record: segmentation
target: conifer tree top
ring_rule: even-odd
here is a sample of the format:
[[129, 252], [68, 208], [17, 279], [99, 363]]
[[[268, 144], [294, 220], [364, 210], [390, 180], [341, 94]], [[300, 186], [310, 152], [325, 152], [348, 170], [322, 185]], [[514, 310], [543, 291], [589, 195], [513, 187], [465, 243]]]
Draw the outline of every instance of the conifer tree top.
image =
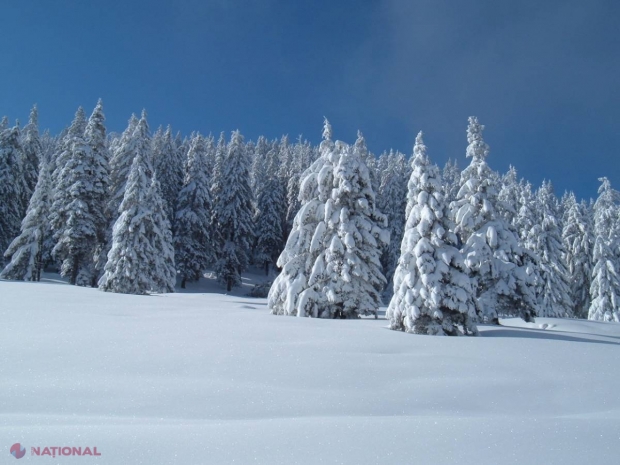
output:
[[477, 117], [471, 116], [469, 119], [469, 123], [467, 131], [467, 138], [469, 144], [466, 153], [467, 158], [472, 157], [473, 161], [484, 161], [488, 155], [489, 151], [489, 147], [483, 140], [482, 132], [484, 129], [484, 125], [479, 124]]

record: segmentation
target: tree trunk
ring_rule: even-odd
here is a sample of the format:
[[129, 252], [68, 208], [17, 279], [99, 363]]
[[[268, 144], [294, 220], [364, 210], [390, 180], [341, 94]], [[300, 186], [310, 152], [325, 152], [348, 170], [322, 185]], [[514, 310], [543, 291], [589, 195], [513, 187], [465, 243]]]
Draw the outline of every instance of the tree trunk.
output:
[[227, 281], [227, 292], [231, 292], [232, 288], [232, 278], [228, 278]]
[[181, 282], [181, 288], [184, 289], [186, 288], [186, 278], [184, 275]]
[[265, 275], [268, 276], [269, 274], [269, 261], [265, 261]]

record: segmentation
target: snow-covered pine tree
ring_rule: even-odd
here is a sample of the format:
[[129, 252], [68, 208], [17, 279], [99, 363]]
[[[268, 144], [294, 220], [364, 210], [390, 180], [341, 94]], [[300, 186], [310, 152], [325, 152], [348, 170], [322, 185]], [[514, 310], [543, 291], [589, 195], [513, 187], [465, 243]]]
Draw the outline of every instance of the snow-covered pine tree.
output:
[[539, 224], [535, 228], [535, 252], [539, 258], [539, 266], [540, 280], [537, 287], [538, 289], [539, 317], [564, 317], [572, 315], [571, 310], [570, 288], [568, 282], [568, 273], [564, 261], [565, 250], [562, 240], [561, 231], [559, 226], [557, 198], [555, 197], [551, 183], [546, 180], [537, 192], [537, 210], [541, 219]]
[[518, 315], [527, 321], [532, 321], [537, 309], [537, 302], [534, 290], [535, 274], [532, 264], [534, 258], [524, 249], [519, 246], [516, 236], [505, 222], [496, 212], [497, 193], [494, 188], [493, 174], [486, 162], [489, 149], [482, 136], [483, 127], [475, 117], [470, 117], [467, 133], [468, 140], [467, 157], [472, 159], [470, 165], [462, 172], [460, 189], [456, 200], [451, 206], [456, 225], [455, 232], [460, 236], [465, 263], [469, 269], [475, 292], [478, 312], [490, 320], [497, 321], [499, 314]]
[[270, 150], [270, 145], [264, 136], [260, 136], [257, 141], [254, 151], [254, 156], [252, 160], [251, 175], [251, 188], [255, 199], [259, 198], [266, 182], [267, 166], [268, 159], [267, 155]]
[[27, 189], [24, 193], [23, 203], [28, 207], [30, 198], [34, 190], [38, 180], [38, 170], [42, 155], [42, 148], [38, 128], [38, 112], [36, 104], [30, 112], [29, 121], [22, 131], [22, 138], [21, 142], [22, 150], [22, 160], [23, 176]]
[[221, 252], [216, 265], [216, 271], [219, 281], [226, 286], [228, 292], [241, 283], [241, 273], [247, 268], [249, 261], [250, 246], [253, 239], [253, 230], [252, 215], [253, 211], [252, 194], [250, 187], [250, 163], [244, 150], [243, 137], [238, 130], [232, 133], [226, 156], [222, 163], [222, 174], [219, 184], [217, 201], [214, 213], [216, 234]]
[[38, 181], [30, 201], [26, 215], [21, 225], [21, 232], [10, 244], [5, 254], [11, 260], [0, 274], [0, 278], [7, 279], [30, 281], [39, 281], [43, 264], [42, 259], [44, 237], [48, 230], [48, 214], [50, 199], [51, 184], [49, 166], [43, 163], [38, 172]]
[[4, 130], [8, 129], [9, 124], [9, 120], [7, 116], [5, 114], [0, 120], [0, 132], [4, 131]]
[[334, 166], [333, 186], [325, 204], [324, 226], [317, 226], [313, 239], [321, 243], [323, 249], [315, 261], [311, 274], [308, 280], [309, 287], [301, 294], [299, 310], [307, 315], [318, 316], [325, 318], [355, 318], [361, 315], [376, 315], [382, 299], [380, 295], [386, 284], [380, 261], [381, 250], [389, 241], [389, 232], [386, 217], [377, 209], [368, 169], [353, 147], [337, 141], [335, 151], [339, 156]]
[[198, 135], [192, 139], [188, 155], [184, 184], [179, 194], [176, 211], [175, 242], [175, 257], [181, 280], [181, 288], [185, 288], [187, 281], [198, 281], [207, 267], [215, 262], [215, 252], [212, 235], [213, 235], [211, 222], [213, 205], [209, 188], [211, 184], [210, 172], [207, 166], [207, 149], [203, 135]]
[[447, 205], [456, 200], [458, 192], [460, 188], [460, 183], [461, 173], [456, 160], [448, 159], [443, 169], [442, 180], [444, 191], [444, 199]]
[[24, 188], [21, 163], [21, 147], [19, 139], [19, 130], [17, 126], [0, 131], [0, 262], [3, 262], [2, 255], [14, 238], [19, 234], [23, 211], [22, 201]]
[[326, 120], [324, 130], [324, 140], [321, 145], [321, 158], [311, 166], [301, 184], [300, 198], [302, 206], [295, 218], [292, 231], [284, 251], [277, 262], [284, 269], [272, 286], [269, 296], [269, 305], [272, 313], [327, 318], [354, 318], [360, 315], [376, 314], [380, 301], [380, 293], [385, 284], [379, 259], [381, 245], [389, 240], [389, 233], [385, 227], [386, 219], [376, 208], [368, 169], [355, 150], [340, 141], [335, 144], [331, 141], [331, 127]]
[[282, 249], [282, 223], [281, 206], [285, 200], [277, 174], [279, 163], [276, 151], [270, 150], [267, 155], [267, 164], [256, 205], [256, 213], [254, 221], [257, 241], [254, 256], [254, 263], [264, 267], [265, 275], [269, 274], [270, 266], [275, 263]]
[[146, 294], [153, 286], [152, 275], [156, 252], [148, 236], [151, 226], [151, 209], [149, 203], [150, 186], [149, 173], [152, 169], [144, 151], [137, 151], [128, 177], [123, 199], [119, 208], [120, 214], [113, 227], [112, 245], [105, 268], [104, 274], [99, 281], [99, 288], [104, 291], [131, 294]]
[[416, 138], [412, 163], [413, 170], [408, 185], [407, 197], [410, 207], [401, 248], [401, 253], [394, 277], [394, 293], [387, 310], [386, 315], [392, 329], [420, 334], [441, 335], [478, 335], [475, 324], [476, 312], [474, 294], [468, 272], [457, 246], [457, 239], [449, 220], [449, 210], [444, 197], [444, 192], [438, 167], [431, 164], [420, 132]]
[[379, 209], [386, 215], [390, 234], [390, 242], [384, 247], [381, 259], [384, 274], [386, 278], [386, 294], [391, 292], [393, 276], [400, 256], [400, 244], [403, 237], [406, 218], [408, 184], [411, 171], [404, 154], [389, 152], [386, 169], [381, 173], [381, 181], [378, 202]]
[[128, 122], [128, 125], [115, 145], [114, 149], [111, 154], [109, 165], [110, 172], [109, 185], [109, 193], [107, 211], [110, 222], [114, 224], [119, 215], [119, 208], [124, 196], [125, 188], [135, 155], [135, 144], [134, 133], [138, 125], [139, 121], [135, 114], [132, 114]]
[[167, 216], [165, 202], [161, 194], [160, 185], [156, 173], [154, 173], [148, 190], [146, 202], [150, 210], [150, 222], [146, 223], [146, 233], [154, 253], [151, 271], [151, 282], [150, 291], [158, 293], [173, 293], [176, 283], [176, 273], [174, 246], [173, 236], [171, 226]]
[[[222, 191], [224, 187], [223, 180], [224, 165], [227, 151], [227, 145], [224, 132], [221, 132], [215, 149], [215, 157], [213, 171], [211, 191], [211, 195], [215, 206], [219, 203]], [[214, 215], [217, 213], [214, 209]], [[214, 223], [216, 223], [216, 219], [214, 218]]]
[[499, 189], [498, 200], [498, 213], [500, 214], [507, 224], [516, 228], [516, 224], [519, 207], [519, 202], [520, 192], [516, 169], [511, 165], [508, 172], [502, 177], [501, 188]]
[[314, 316], [305, 311], [305, 302], [300, 301], [300, 294], [309, 287], [308, 282], [316, 259], [322, 251], [319, 237], [315, 242], [313, 239], [315, 232], [325, 228], [325, 203], [330, 195], [333, 182], [334, 163], [338, 158], [332, 138], [332, 128], [326, 118], [324, 123], [323, 140], [320, 145], [320, 155], [305, 172], [300, 183], [299, 199], [301, 206], [294, 219], [292, 229], [285, 246], [277, 261], [277, 265], [282, 270], [273, 283], [270, 289], [268, 299], [268, 305], [272, 314], [283, 315]]
[[[296, 214], [300, 207], [298, 196], [300, 179], [303, 172], [307, 167], [303, 163], [308, 157], [307, 153], [309, 149], [308, 145], [303, 143], [300, 136], [296, 144], [291, 149], [291, 157], [292, 157], [286, 189], [286, 202], [287, 206], [286, 217], [286, 223], [285, 230], [290, 231]], [[282, 251], [280, 249], [275, 257]], [[283, 238], [279, 241], [283, 243]]]
[[620, 225], [618, 219], [619, 212], [618, 203], [620, 195], [612, 186], [608, 178], [604, 177], [599, 179], [601, 185], [598, 191], [599, 195], [594, 205], [594, 238], [593, 263], [594, 265], [590, 290], [590, 297], [591, 301], [587, 318], [591, 320], [620, 322], [620, 262], [617, 251], [620, 245]]
[[172, 225], [174, 226], [174, 221], [178, 194], [183, 184], [184, 172], [184, 159], [179, 159], [179, 156], [185, 156], [182, 150], [177, 149], [172, 133], [172, 129], [169, 125], [166, 130], [161, 136], [159, 143], [154, 144], [154, 169], [161, 187], [162, 192], [162, 196], [165, 202], [165, 211]]
[[[86, 115], [81, 105], [77, 110], [71, 124], [64, 132], [58, 145], [57, 152], [54, 158], [54, 162], [52, 174], [52, 187], [54, 191], [58, 185], [60, 175], [71, 155], [71, 148], [76, 137], [83, 138], [86, 125]], [[51, 212], [53, 214], [53, 206]]]
[[562, 237], [565, 249], [564, 260], [568, 271], [572, 308], [571, 314], [579, 318], [587, 318], [589, 303], [589, 292], [592, 275], [592, 253], [594, 242], [592, 228], [587, 210], [587, 206], [583, 203], [578, 203], [573, 192], [570, 192], [565, 205], [566, 212]]
[[92, 190], [91, 195], [93, 217], [96, 236], [96, 243], [93, 250], [94, 270], [91, 279], [91, 286], [95, 287], [100, 275], [103, 271], [104, 256], [107, 252], [109, 218], [106, 214], [106, 207], [108, 200], [109, 188], [108, 183], [110, 174], [109, 161], [109, 154], [107, 146], [105, 119], [102, 100], [100, 98], [87, 123], [84, 134], [85, 141], [90, 148], [91, 160], [89, 167]]
[[[84, 286], [91, 285], [93, 269], [93, 255], [97, 242], [97, 220], [102, 210], [102, 205], [96, 205], [94, 201], [95, 193], [93, 187], [93, 173], [94, 169], [91, 150], [82, 136], [74, 136], [70, 151], [70, 155], [59, 175], [52, 206], [55, 221], [54, 226], [54, 235], [56, 242], [52, 252], [54, 257], [62, 263], [61, 272], [62, 276], [69, 276], [71, 284]], [[65, 223], [58, 222], [61, 217]]]

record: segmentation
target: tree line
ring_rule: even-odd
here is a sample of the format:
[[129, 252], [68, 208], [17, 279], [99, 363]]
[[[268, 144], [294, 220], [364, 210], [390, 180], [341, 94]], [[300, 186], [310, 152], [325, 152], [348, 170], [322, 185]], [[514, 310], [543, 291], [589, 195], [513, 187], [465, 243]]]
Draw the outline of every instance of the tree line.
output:
[[361, 133], [354, 145], [332, 140], [332, 128], [326, 120], [319, 148], [300, 138], [293, 143], [289, 139], [245, 141], [239, 130], [217, 138], [196, 133], [183, 137], [169, 127], [150, 132], [146, 113], [131, 117], [123, 134], [107, 134], [101, 100], [88, 118], [81, 107], [70, 125], [57, 136], [39, 132], [35, 106], [25, 127], [9, 126], [6, 116], [0, 124], [0, 249], [6, 251], [2, 278], [37, 281], [45, 267], [54, 267], [73, 284], [122, 293], [173, 292], [176, 285], [199, 280], [207, 269], [214, 269], [221, 284], [230, 291], [252, 264], [269, 274], [279, 271], [269, 294], [269, 306], [274, 314], [347, 318], [376, 313], [382, 299], [389, 300], [387, 315], [393, 329], [430, 334], [476, 334], [475, 322], [514, 314], [529, 320], [536, 316], [575, 317], [619, 322], [620, 211], [618, 194], [603, 177], [597, 200], [579, 201], [571, 191], [558, 198], [548, 180], [536, 189], [512, 168], [503, 175], [488, 166], [489, 148], [482, 136], [483, 127], [474, 116], [468, 121], [466, 155], [471, 162], [462, 172], [452, 159], [441, 169], [431, 162], [420, 132], [411, 157], [391, 150], [377, 157], [369, 152]]

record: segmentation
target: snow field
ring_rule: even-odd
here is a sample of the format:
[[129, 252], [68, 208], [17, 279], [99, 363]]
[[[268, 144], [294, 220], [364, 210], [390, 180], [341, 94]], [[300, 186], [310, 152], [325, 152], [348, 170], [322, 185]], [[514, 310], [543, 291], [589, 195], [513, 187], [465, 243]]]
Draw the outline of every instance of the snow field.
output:
[[480, 326], [480, 338], [453, 338], [420, 336], [387, 330], [387, 320], [327, 320], [270, 316], [265, 300], [242, 297], [248, 287], [229, 295], [211, 293], [211, 281], [197, 285], [189, 284], [187, 293], [146, 296], [121, 295], [50, 282], [34, 283], [0, 281], [0, 383], [0, 424], [6, 456], [12, 443], [21, 442], [28, 450], [25, 461], [43, 461], [42, 457], [30, 457], [30, 446], [97, 446], [102, 457], [56, 458], [53, 463], [99, 463], [198, 464], [261, 463], [270, 464], [365, 463], [478, 464], [517, 463], [545, 464], [616, 463], [620, 452], [620, 400], [617, 395], [620, 326], [606, 323], [540, 318], [533, 324], [507, 319], [504, 327]]

